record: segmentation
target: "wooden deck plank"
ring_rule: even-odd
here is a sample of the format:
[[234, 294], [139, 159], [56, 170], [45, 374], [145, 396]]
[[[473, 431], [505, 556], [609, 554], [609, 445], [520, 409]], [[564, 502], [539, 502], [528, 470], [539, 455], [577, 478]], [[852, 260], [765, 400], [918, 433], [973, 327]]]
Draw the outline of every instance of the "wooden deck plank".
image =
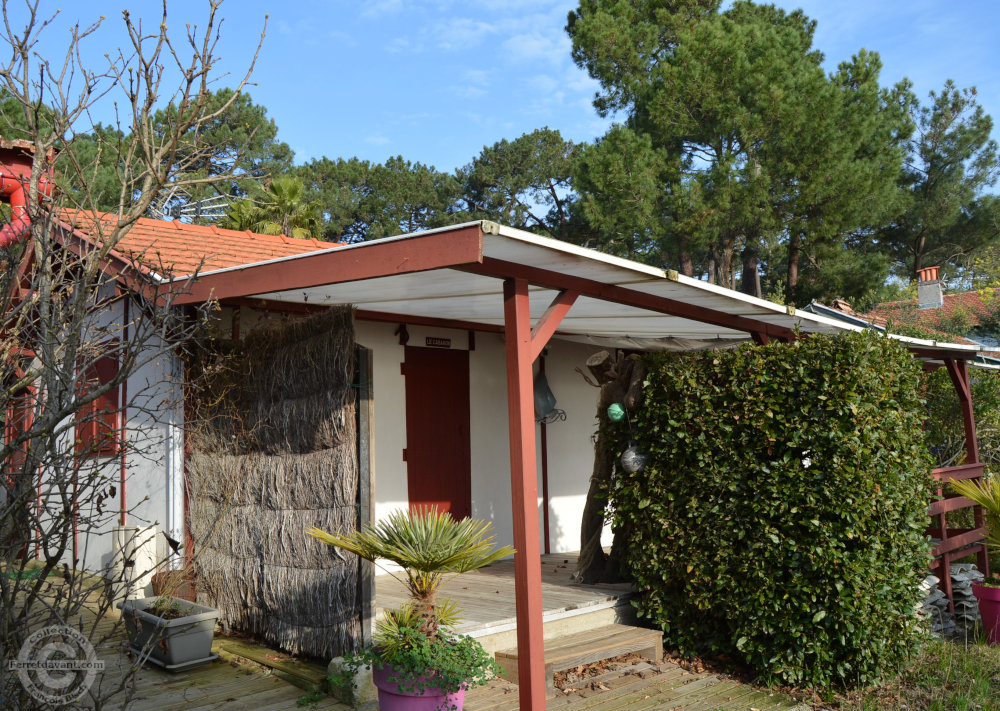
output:
[[282, 686], [245, 695], [241, 695], [225, 701], [221, 708], [218, 701], [204, 704], [179, 708], [175, 711], [215, 711], [235, 709], [244, 709], [257, 711], [262, 708], [281, 709], [295, 709], [299, 708], [297, 701], [304, 692], [300, 689], [284, 684]]
[[717, 683], [687, 695], [683, 699], [677, 706], [678, 710], [689, 711], [712, 711], [721, 707], [728, 707], [746, 708], [743, 700], [753, 692], [751, 688], [738, 682], [731, 680], [720, 679]]
[[[262, 676], [225, 684], [180, 688], [168, 693], [161, 693], [142, 699], [136, 699], [141, 705], [141, 711], [170, 711], [177, 709], [187, 710], [207, 705], [233, 701], [250, 696], [258, 699], [263, 694], [276, 689], [281, 692], [290, 691], [296, 699], [302, 691], [273, 676]], [[135, 711], [140, 711], [138, 705]]]
[[[652, 677], [648, 679], [639, 679], [622, 685], [610, 692], [599, 693], [583, 698], [572, 696], [557, 701], [566, 703], [550, 704], [550, 708], [555, 707], [562, 708], [566, 711], [577, 711], [581, 709], [588, 709], [605, 702], [616, 708], [628, 703], [654, 696], [661, 696], [690, 678], [698, 678], [684, 672], [681, 676], [672, 676], [669, 680], [659, 679]], [[626, 700], [619, 703], [618, 699]]]
[[134, 698], [146, 708], [151, 709], [170, 706], [180, 701], [192, 704], [206, 698], [212, 698], [218, 696], [225, 698], [234, 690], [245, 690], [249, 688], [263, 689], [273, 687], [275, 679], [269, 679], [264, 685], [260, 685], [260, 680], [252, 677], [246, 677], [242, 679], [218, 680], [213, 683], [187, 684], [168, 687], [154, 687], [155, 691], [147, 692], [138, 687]]
[[748, 705], [760, 709], [760, 711], [786, 711], [799, 705], [791, 698], [784, 695], [770, 692], [755, 690], [745, 698]]
[[660, 704], [666, 692], [660, 691], [652, 685], [632, 690], [628, 693], [611, 694], [605, 695], [597, 694], [581, 699], [584, 703], [580, 705], [573, 703], [566, 707], [567, 711], [612, 711], [617, 711], [621, 709], [635, 709], [637, 710], [655, 708]]

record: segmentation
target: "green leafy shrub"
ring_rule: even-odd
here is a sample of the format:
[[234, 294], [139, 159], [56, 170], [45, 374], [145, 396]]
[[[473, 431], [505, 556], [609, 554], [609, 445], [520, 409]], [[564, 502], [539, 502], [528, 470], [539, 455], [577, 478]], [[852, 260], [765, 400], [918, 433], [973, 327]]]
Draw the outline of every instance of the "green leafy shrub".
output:
[[932, 466], [922, 438], [919, 365], [900, 345], [874, 333], [830, 337], [812, 336], [792, 345], [777, 344], [684, 356], [661, 354], [647, 357], [648, 376], [641, 410], [615, 430], [622, 448], [634, 440], [650, 457], [642, 473], [617, 472], [612, 494], [615, 527], [627, 533], [627, 561], [637, 585], [639, 614], [663, 628], [667, 642], [684, 653], [724, 653], [743, 659], [770, 679], [815, 686], [872, 681], [907, 657], [920, 637], [912, 614], [929, 560], [929, 544], [924, 535]]

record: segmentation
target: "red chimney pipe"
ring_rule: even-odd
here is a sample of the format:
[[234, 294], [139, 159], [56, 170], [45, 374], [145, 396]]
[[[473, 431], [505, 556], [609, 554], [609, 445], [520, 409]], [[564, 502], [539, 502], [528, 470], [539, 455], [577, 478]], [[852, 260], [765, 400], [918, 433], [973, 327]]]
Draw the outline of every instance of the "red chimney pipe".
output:
[[[27, 235], [30, 227], [30, 219], [28, 211], [27, 187], [32, 167], [34, 147], [29, 141], [11, 141], [0, 139], [0, 198], [11, 205], [11, 221], [0, 230], [0, 248], [6, 248], [20, 241]], [[39, 193], [48, 196], [52, 194], [53, 184], [51, 177], [51, 159], [48, 172], [40, 177], [38, 185]]]
[[939, 279], [939, 266], [932, 266], [917, 270], [918, 278], [918, 282], [924, 282], [935, 281]]

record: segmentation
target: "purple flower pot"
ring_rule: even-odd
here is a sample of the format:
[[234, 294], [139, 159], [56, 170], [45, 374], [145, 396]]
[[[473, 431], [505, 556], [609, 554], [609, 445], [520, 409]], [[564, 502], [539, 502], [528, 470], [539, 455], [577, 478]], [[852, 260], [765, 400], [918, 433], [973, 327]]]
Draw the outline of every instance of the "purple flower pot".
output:
[[465, 693], [464, 687], [451, 694], [446, 694], [439, 688], [428, 686], [421, 692], [414, 693], [401, 691], [397, 683], [389, 680], [389, 676], [394, 674], [390, 667], [376, 669], [373, 664], [373, 681], [378, 690], [379, 706], [380, 711], [462, 711]]
[[988, 642], [993, 645], [1000, 645], [1000, 587], [991, 586], [980, 583], [972, 583], [973, 593], [977, 600], [983, 624]]

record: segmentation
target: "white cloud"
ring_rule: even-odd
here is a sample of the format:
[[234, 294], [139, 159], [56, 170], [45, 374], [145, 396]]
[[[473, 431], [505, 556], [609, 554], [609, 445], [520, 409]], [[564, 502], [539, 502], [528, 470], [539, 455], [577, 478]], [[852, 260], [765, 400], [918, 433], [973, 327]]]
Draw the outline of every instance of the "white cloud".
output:
[[569, 56], [569, 41], [559, 36], [544, 35], [537, 33], [515, 34], [502, 42], [502, 48], [507, 57], [515, 61], [528, 62], [542, 61], [557, 67]]
[[[320, 24], [301, 19], [291, 22], [279, 19], [274, 24], [279, 35], [292, 38], [296, 47], [309, 46], [327, 46], [332, 40], [341, 46], [352, 47], [357, 46], [357, 41], [353, 35], [342, 30], [328, 28]], [[265, 51], [269, 48], [265, 41]]]
[[540, 74], [528, 78], [527, 81], [528, 86], [539, 92], [546, 93], [552, 92], [559, 86], [559, 82], [552, 76], [545, 74]]
[[402, 0], [366, 0], [360, 14], [367, 19], [377, 19], [388, 15], [397, 13], [404, 8]]
[[459, 85], [453, 85], [448, 89], [453, 95], [464, 98], [475, 99], [485, 96], [489, 93], [485, 88], [479, 86], [458, 84]]
[[395, 37], [386, 45], [385, 50], [390, 53], [396, 53], [417, 52], [422, 50], [422, 47], [414, 43], [408, 37]]
[[328, 40], [334, 40], [339, 46], [356, 47], [358, 44], [355, 36], [347, 32], [339, 30], [329, 30], [327, 34]]
[[568, 67], [564, 75], [564, 86], [569, 90], [580, 93], [584, 93], [590, 96], [600, 90], [600, 83], [588, 75], [586, 71], [573, 64]]
[[463, 50], [479, 44], [487, 37], [497, 33], [499, 29], [495, 23], [467, 18], [451, 18], [444, 22], [424, 31], [432, 35], [437, 48], [447, 51]]
[[372, 145], [378, 146], [382, 146], [390, 143], [390, 139], [384, 136], [379, 134], [369, 135], [363, 139], [365, 143]]
[[491, 80], [489, 71], [480, 69], [465, 69], [463, 72], [463, 79], [469, 83], [479, 85], [488, 85]]
[[489, 88], [492, 83], [491, 73], [487, 70], [473, 69], [467, 69], [462, 72], [460, 80], [456, 83], [451, 85], [447, 90], [453, 95], [465, 98], [479, 98], [489, 93]]

